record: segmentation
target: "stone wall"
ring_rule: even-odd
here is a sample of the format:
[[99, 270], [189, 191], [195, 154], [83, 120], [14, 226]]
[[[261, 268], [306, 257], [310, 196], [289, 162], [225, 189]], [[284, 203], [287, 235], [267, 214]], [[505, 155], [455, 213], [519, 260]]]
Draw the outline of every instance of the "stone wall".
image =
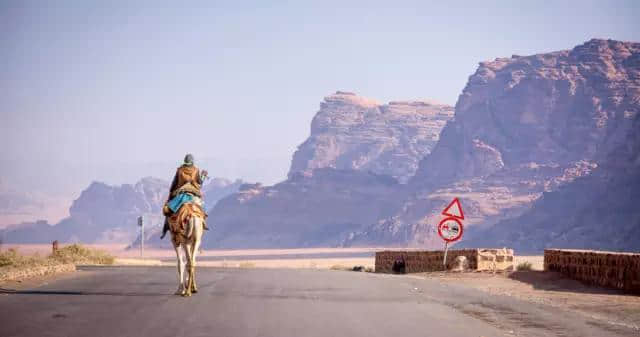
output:
[[[443, 260], [444, 250], [432, 251], [405, 250], [403, 251], [384, 251], [376, 252], [375, 261], [375, 273], [393, 273], [393, 266], [396, 261], [404, 261], [405, 267], [403, 272], [410, 273], [444, 271]], [[449, 250], [447, 254], [447, 271], [455, 267], [457, 257], [462, 256], [466, 257], [468, 264], [468, 269], [474, 271], [482, 271], [489, 270], [493, 271], [508, 270], [513, 270], [514, 266], [514, 261], [513, 250], [509, 249], [462, 249], [458, 250]]]
[[544, 253], [544, 270], [559, 272], [573, 279], [583, 281], [589, 284], [620, 289], [637, 293], [640, 293], [640, 253], [624, 253], [600, 251], [574, 250], [546, 249]]

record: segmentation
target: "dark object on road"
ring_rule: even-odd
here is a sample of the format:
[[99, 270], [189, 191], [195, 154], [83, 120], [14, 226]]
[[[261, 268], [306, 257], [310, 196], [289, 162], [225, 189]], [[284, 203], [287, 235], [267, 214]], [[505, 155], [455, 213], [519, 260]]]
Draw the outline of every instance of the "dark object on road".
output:
[[354, 266], [352, 269], [352, 271], [356, 271], [360, 272], [364, 271], [365, 267], [363, 266]]
[[392, 271], [395, 273], [401, 274], [405, 274], [406, 272], [406, 265], [405, 260], [403, 255], [395, 260], [392, 267]]

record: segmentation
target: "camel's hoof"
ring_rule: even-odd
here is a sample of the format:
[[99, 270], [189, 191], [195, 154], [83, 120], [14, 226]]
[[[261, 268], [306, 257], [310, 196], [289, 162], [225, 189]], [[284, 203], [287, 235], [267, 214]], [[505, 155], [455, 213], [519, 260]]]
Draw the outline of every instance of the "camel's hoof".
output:
[[175, 293], [174, 291], [174, 295], [182, 295], [184, 292], [180, 289], [178, 289]]
[[189, 297], [193, 294], [189, 293], [184, 293], [186, 294], [182, 294], [182, 297]]
[[198, 291], [198, 289], [194, 288], [193, 290], [192, 288], [192, 293], [197, 293]]

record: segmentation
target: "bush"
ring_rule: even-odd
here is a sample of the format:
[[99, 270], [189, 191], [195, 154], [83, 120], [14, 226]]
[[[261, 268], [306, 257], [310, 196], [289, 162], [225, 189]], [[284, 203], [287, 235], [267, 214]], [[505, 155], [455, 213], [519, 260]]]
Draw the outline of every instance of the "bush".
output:
[[61, 263], [88, 264], [113, 264], [115, 259], [113, 256], [101, 250], [93, 249], [84, 247], [78, 244], [74, 244], [59, 249], [49, 257]]
[[12, 248], [0, 253], [0, 267], [14, 267], [16, 268], [49, 265], [55, 264], [55, 262], [36, 254], [37, 255], [29, 256], [22, 255], [18, 253], [17, 249]]
[[518, 264], [516, 268], [518, 272], [519, 271], [528, 271], [532, 270], [532, 263], [528, 262], [529, 261], [525, 261], [523, 262]]

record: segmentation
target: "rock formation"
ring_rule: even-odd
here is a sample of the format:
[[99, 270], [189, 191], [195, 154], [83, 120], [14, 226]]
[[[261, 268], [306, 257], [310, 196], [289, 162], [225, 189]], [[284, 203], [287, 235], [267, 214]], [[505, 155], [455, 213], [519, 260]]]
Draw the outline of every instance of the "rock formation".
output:
[[376, 174], [392, 176], [403, 183], [413, 176], [421, 159], [429, 153], [438, 140], [440, 132], [444, 125], [453, 115], [453, 107], [428, 101], [398, 101], [383, 105], [373, 100], [364, 98], [351, 93], [338, 91], [334, 94], [326, 97], [320, 105], [320, 109], [313, 119], [311, 126], [311, 135], [298, 149], [293, 156], [289, 177], [299, 172], [310, 173], [315, 169], [329, 167], [342, 170], [347, 169], [370, 171]]
[[390, 218], [380, 220], [355, 235], [344, 244], [406, 244], [438, 248], [442, 241], [436, 238], [435, 228], [442, 209], [453, 196], [460, 196], [467, 216], [465, 223], [476, 228], [487, 228], [500, 221], [518, 216], [530, 208], [532, 203], [545, 192], [553, 191], [577, 178], [589, 175], [617, 148], [626, 146], [628, 134], [639, 131], [632, 123], [640, 108], [640, 44], [635, 43], [595, 39], [569, 50], [523, 57], [515, 56], [482, 63], [469, 80], [457, 103], [454, 120], [446, 125], [434, 150], [423, 159], [409, 186], [413, 190], [400, 211]]

